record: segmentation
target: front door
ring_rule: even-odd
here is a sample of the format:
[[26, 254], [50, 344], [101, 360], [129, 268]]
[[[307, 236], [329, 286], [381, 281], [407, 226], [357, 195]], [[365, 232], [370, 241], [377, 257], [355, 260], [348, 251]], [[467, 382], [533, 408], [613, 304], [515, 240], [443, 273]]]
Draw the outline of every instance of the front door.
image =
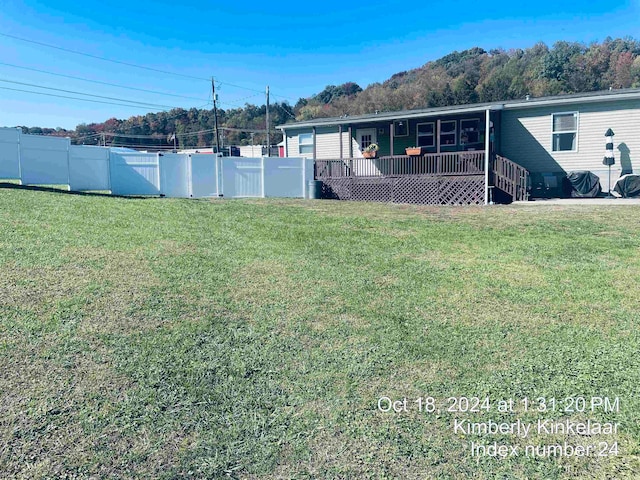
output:
[[356, 129], [356, 137], [358, 144], [359, 148], [358, 157], [362, 157], [362, 151], [372, 143], [377, 143], [376, 133], [377, 133], [375, 128], [369, 128], [365, 129]]

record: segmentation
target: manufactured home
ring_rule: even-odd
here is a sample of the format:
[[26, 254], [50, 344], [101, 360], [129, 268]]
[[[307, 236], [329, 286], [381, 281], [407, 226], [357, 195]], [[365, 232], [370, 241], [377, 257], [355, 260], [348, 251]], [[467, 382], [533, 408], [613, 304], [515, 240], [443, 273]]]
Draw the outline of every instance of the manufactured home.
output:
[[[562, 182], [568, 172], [590, 171], [599, 177], [603, 191], [609, 191], [621, 175], [640, 173], [640, 88], [487, 103], [317, 119], [277, 126], [283, 133], [285, 155], [315, 159], [317, 179], [323, 180], [328, 197], [340, 198], [440, 204], [487, 203], [494, 199], [523, 200], [529, 197], [560, 195]], [[611, 168], [611, 186], [608, 182], [610, 168], [603, 164], [605, 149], [605, 134], [610, 128], [614, 133], [615, 164]], [[378, 147], [374, 158], [365, 158], [373, 148]]]

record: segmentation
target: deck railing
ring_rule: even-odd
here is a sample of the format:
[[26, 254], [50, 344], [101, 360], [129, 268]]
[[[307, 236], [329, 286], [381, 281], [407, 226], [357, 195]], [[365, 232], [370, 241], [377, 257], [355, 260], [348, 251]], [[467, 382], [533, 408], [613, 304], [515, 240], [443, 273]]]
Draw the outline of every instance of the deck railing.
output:
[[389, 156], [371, 159], [363, 158], [315, 160], [315, 175], [317, 179], [328, 178], [361, 177], [408, 176], [417, 175], [479, 175], [484, 173], [485, 151], [466, 151], [435, 154], [427, 154], [419, 156]]
[[493, 182], [494, 186], [512, 196], [513, 201], [524, 201], [528, 200], [528, 189], [527, 191], [529, 173], [526, 169], [512, 161], [502, 156], [496, 155], [493, 161], [491, 170], [493, 175]]

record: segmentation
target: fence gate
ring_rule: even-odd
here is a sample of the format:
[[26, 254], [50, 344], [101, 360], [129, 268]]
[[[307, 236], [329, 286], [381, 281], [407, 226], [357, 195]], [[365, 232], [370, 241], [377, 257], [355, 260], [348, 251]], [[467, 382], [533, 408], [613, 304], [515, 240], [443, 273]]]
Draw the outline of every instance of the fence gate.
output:
[[160, 193], [168, 197], [187, 198], [191, 196], [191, 187], [190, 183], [191, 177], [189, 156], [184, 154], [164, 153], [159, 155], [160, 187]]
[[207, 154], [190, 154], [190, 161], [191, 183], [191, 193], [194, 198], [213, 197], [217, 197], [219, 193], [219, 185], [220, 181], [219, 166], [221, 160], [217, 155]]

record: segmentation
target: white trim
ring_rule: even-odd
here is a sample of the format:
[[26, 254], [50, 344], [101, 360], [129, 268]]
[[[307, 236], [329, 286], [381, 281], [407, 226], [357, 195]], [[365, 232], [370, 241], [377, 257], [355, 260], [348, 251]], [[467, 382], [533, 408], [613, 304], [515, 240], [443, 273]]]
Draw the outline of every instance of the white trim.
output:
[[289, 151], [288, 153], [289, 148], [288, 141], [288, 137], [285, 129], [282, 129], [284, 144], [284, 157], [288, 157], [289, 155]]
[[356, 142], [358, 147], [358, 151], [361, 157], [362, 156], [361, 135], [367, 135], [371, 134], [372, 139], [371, 143], [377, 144], [377, 127], [373, 127], [375, 128], [370, 128], [356, 129]]
[[[450, 147], [457, 146], [458, 136], [458, 120], [441, 120], [440, 125], [440, 130], [438, 133], [440, 139], [440, 143], [441, 149], [444, 145], [444, 147]], [[454, 135], [454, 144], [444, 144], [442, 141], [442, 126], [446, 123], [454, 123], [455, 129], [451, 132], [445, 132], [445, 135]]]
[[[565, 111], [563, 112], [554, 112], [550, 114], [551, 120], [551, 149], [550, 149], [552, 153], [577, 153], [579, 150], [579, 146], [578, 142], [579, 138], [579, 111]], [[571, 150], [554, 150], [554, 135], [564, 133], [575, 133], [575, 148]], [[575, 130], [571, 130], [561, 131], [556, 132], [554, 129], [554, 115], [575, 115], [576, 123]]]
[[[410, 135], [409, 130], [409, 120], [407, 119], [396, 119], [392, 121], [394, 133], [394, 138], [408, 137]], [[396, 123], [399, 122], [404, 122], [406, 125], [406, 134], [402, 135], [397, 134]]]
[[421, 146], [419, 143], [419, 138], [429, 136], [429, 134], [424, 134], [420, 135], [419, 130], [419, 126], [424, 125], [433, 125], [433, 130], [431, 134], [432, 138], [432, 145], [424, 145], [425, 148], [436, 147], [436, 134], [437, 136], [436, 127], [436, 122], [421, 122], [416, 124], [416, 146]]
[[490, 111], [488, 108], [485, 113], [486, 116], [485, 121], [485, 162], [484, 169], [485, 181], [484, 204], [487, 205], [489, 204], [489, 174], [490, 152], [490, 128], [491, 124], [490, 115]]
[[[306, 132], [304, 133], [299, 133], [298, 136], [298, 154], [301, 155], [313, 155], [313, 151], [314, 141], [313, 132]], [[309, 152], [302, 152], [301, 149], [302, 146], [306, 146], [306, 147], [310, 146], [312, 150]], [[306, 141], [302, 144], [301, 139], [302, 136], [308, 136], [310, 137], [310, 141]]]

